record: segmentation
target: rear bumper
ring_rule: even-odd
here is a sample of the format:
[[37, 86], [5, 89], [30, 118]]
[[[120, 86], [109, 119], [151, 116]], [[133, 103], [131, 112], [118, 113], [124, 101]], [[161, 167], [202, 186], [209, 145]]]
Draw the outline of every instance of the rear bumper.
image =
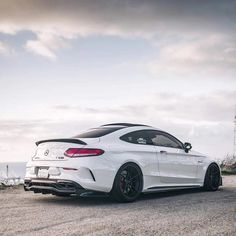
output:
[[77, 183], [73, 181], [67, 180], [59, 180], [55, 179], [51, 180], [43, 179], [25, 179], [24, 183], [24, 187], [25, 191], [32, 191], [35, 193], [51, 194], [58, 195], [67, 195], [74, 194], [79, 195], [87, 191], [82, 186]]
[[96, 191], [109, 193], [112, 188], [114, 179], [117, 171], [107, 158], [90, 157], [88, 158], [69, 158], [72, 160], [62, 161], [30, 161], [27, 163], [25, 179], [30, 180], [42, 179], [38, 174], [39, 169], [48, 169], [48, 178], [45, 177], [45, 180], [65, 180], [74, 182], [79, 184], [84, 189]]

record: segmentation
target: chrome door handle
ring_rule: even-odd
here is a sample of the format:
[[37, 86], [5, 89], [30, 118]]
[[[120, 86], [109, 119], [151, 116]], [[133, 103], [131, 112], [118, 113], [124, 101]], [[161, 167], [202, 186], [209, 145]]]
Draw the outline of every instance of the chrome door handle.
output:
[[203, 161], [202, 160], [198, 160], [198, 163], [203, 163]]
[[165, 151], [161, 150], [160, 153], [163, 154], [167, 154], [167, 151]]

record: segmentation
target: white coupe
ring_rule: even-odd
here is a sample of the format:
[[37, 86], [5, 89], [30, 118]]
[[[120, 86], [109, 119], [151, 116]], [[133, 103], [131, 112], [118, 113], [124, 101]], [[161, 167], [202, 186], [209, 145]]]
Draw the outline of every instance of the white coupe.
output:
[[27, 164], [24, 187], [26, 191], [30, 190], [36, 193], [51, 194], [62, 196], [77, 195], [85, 195], [89, 193], [100, 192], [111, 194], [117, 201], [126, 202], [134, 201], [142, 192], [145, 193], [167, 190], [191, 188], [202, 188], [209, 191], [216, 191], [222, 183], [221, 172], [217, 163], [208, 157], [197, 152], [191, 150], [191, 144], [182, 142], [167, 132], [146, 125], [123, 123], [116, 123], [105, 125], [91, 129], [72, 138], [43, 140], [36, 142], [37, 148], [35, 154]]

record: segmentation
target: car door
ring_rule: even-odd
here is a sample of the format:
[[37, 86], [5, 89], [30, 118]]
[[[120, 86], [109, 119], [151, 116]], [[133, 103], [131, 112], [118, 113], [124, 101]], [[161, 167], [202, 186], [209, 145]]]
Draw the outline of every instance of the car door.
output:
[[156, 148], [159, 174], [161, 182], [167, 184], [171, 184], [180, 186], [184, 185], [188, 185], [195, 184], [197, 179], [197, 172], [198, 160], [196, 156], [190, 154], [185, 152], [183, 145], [180, 141], [171, 135], [167, 133], [159, 131], [150, 131], [150, 137], [152, 141]]
[[134, 160], [138, 162], [142, 169], [143, 174], [144, 178], [144, 184], [143, 189], [155, 186], [159, 172], [158, 173], [157, 162], [157, 155], [155, 146], [152, 143], [149, 136], [149, 130], [139, 130], [137, 131], [133, 131], [122, 136], [119, 138], [123, 141], [125, 141], [123, 144], [122, 149], [124, 152], [125, 158], [127, 158], [127, 154], [129, 154], [130, 161]]

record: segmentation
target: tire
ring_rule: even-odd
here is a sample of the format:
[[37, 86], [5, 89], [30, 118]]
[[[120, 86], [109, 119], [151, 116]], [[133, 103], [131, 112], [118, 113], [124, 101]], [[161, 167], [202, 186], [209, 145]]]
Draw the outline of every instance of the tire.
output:
[[111, 193], [111, 195], [116, 201], [121, 202], [132, 202], [136, 200], [142, 191], [143, 187], [143, 177], [142, 172], [138, 165], [137, 165], [133, 163], [127, 163], [122, 166], [121, 166], [116, 175]]
[[209, 191], [214, 191], [218, 190], [219, 187], [221, 182], [221, 177], [220, 170], [218, 166], [219, 165], [212, 163], [208, 168], [206, 172], [204, 183], [204, 187], [203, 185], [204, 190]]
[[57, 193], [56, 196], [61, 197], [70, 197], [71, 195], [72, 194], [61, 193]]

